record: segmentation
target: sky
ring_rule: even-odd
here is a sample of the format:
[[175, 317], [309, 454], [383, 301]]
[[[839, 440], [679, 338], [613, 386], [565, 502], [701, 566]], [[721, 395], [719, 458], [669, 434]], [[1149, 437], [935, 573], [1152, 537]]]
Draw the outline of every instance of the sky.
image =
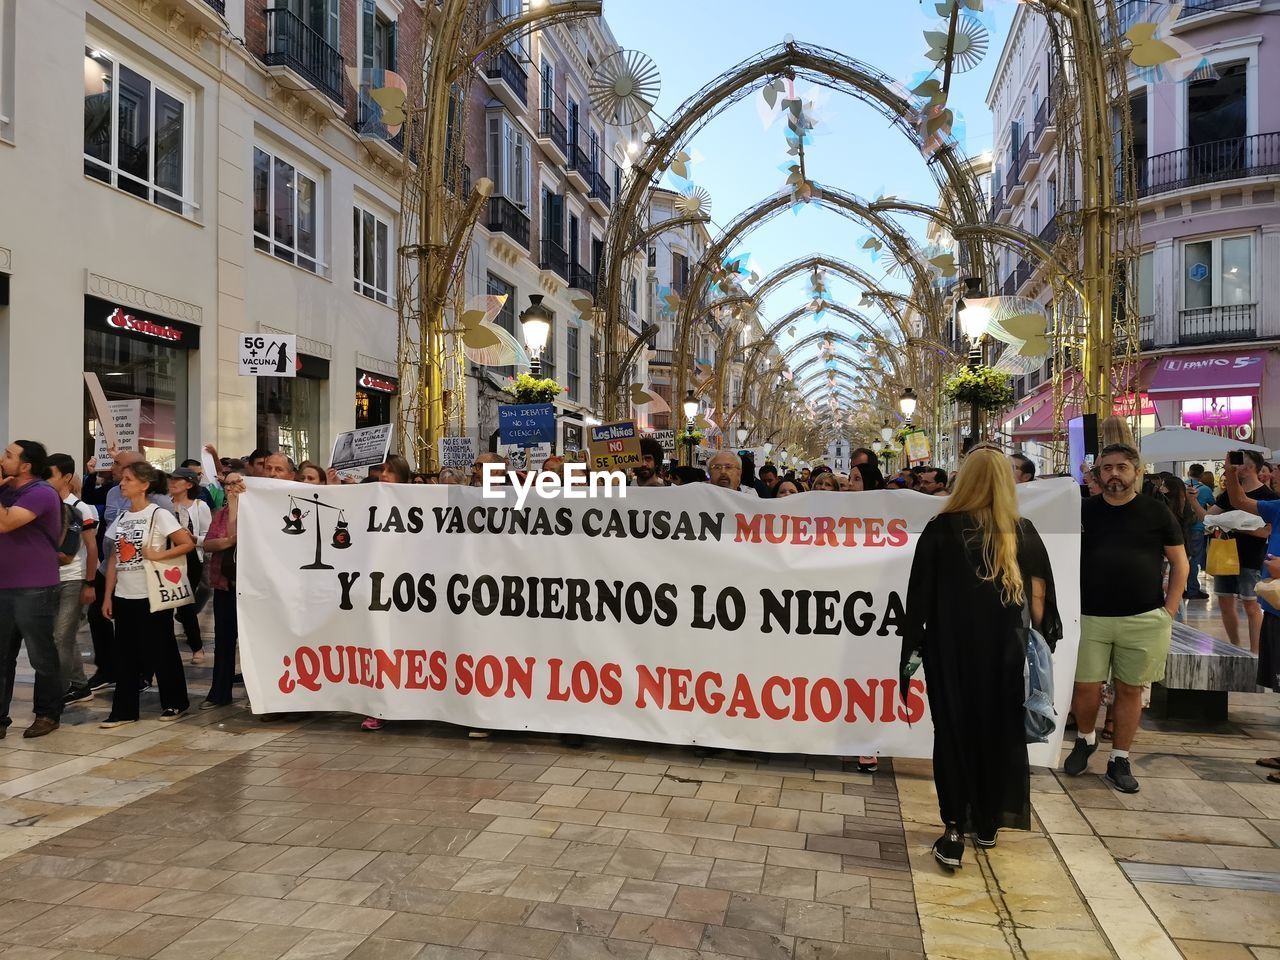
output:
[[[940, 23], [930, 0], [705, 0], [604, 0], [604, 16], [620, 46], [645, 52], [656, 64], [663, 82], [653, 121], [660, 127], [689, 96], [738, 63], [792, 36], [799, 42], [831, 48], [905, 83], [932, 67], [923, 33]], [[936, 186], [917, 149], [877, 111], [851, 96], [825, 91], [813, 144], [805, 151], [809, 178], [870, 199], [882, 194], [928, 203], [937, 202]], [[788, 160], [781, 122], [766, 130], [756, 108], [757, 93], [727, 108], [698, 132], [689, 145], [694, 158], [690, 179], [711, 193], [713, 236], [737, 214], [784, 186], [786, 175], [779, 166]], [[785, 212], [747, 236], [737, 249], [748, 252], [761, 275], [796, 258], [822, 251], [853, 262], [879, 277], [886, 266], [860, 247], [870, 232], [832, 210], [810, 204], [795, 214]], [[954, 77], [949, 105], [964, 117], [964, 152], [973, 157], [991, 148], [991, 118], [984, 101], [1015, 6], [1012, 0], [987, 0], [982, 18], [991, 30], [987, 57], [972, 70]], [[763, 311], [765, 324], [808, 301], [807, 280], [796, 279], [768, 298]], [[830, 285], [830, 297], [856, 309], [860, 295], [851, 284], [836, 279]], [[806, 317], [796, 333], [801, 337], [825, 327]], [[907, 218], [903, 223], [923, 242], [923, 223]]]

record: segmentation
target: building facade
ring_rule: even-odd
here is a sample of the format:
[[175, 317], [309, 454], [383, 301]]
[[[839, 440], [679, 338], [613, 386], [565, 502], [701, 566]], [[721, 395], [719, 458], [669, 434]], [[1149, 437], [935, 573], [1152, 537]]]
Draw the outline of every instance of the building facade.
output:
[[[1280, 81], [1280, 1], [1188, 0], [1172, 30], [1198, 51], [1194, 73], [1180, 80], [1129, 72], [1141, 257], [1131, 280], [1137, 287], [1140, 364], [1137, 378], [1147, 425], [1185, 425], [1276, 448], [1280, 442], [1280, 218], [1280, 110], [1265, 94]], [[1049, 37], [1043, 19], [1023, 6], [1017, 10], [987, 100], [996, 121], [991, 219], [1019, 227], [1049, 242], [1056, 240], [1060, 213], [1069, 215], [1077, 200], [1066, 186], [1075, 179], [1058, 169]], [[1005, 430], [1033, 454], [1053, 433], [1051, 360], [1018, 383], [1019, 401]], [[1040, 267], [1007, 252], [1002, 254], [1000, 293], [1029, 296], [1048, 304], [1051, 295]], [[1131, 26], [1149, 5], [1125, 1], [1118, 4], [1123, 27]]]
[[[214, 441], [225, 454], [243, 455], [258, 445], [284, 449], [297, 459], [327, 461], [336, 432], [394, 419], [397, 400], [395, 278], [398, 147], [358, 135], [359, 101], [343, 66], [364, 63], [394, 68], [399, 44], [416, 44], [426, 7], [399, 0], [324, 0], [267, 7], [267, 0], [159, 0], [142, 4], [99, 0], [1, 1], [0, 10], [0, 234], [8, 302], [0, 307], [0, 421], [7, 435], [33, 436], [76, 454], [89, 451], [93, 412], [81, 382], [81, 371], [96, 373], [108, 398], [140, 401], [139, 442], [149, 460], [168, 467]], [[241, 335], [296, 334], [299, 356], [295, 378], [259, 379], [238, 375]]]
[[[621, 126], [590, 103], [588, 84], [598, 65], [621, 49], [603, 19], [592, 19], [536, 30], [504, 48], [482, 65], [482, 80], [472, 85], [468, 114], [467, 166], [473, 177], [480, 171], [494, 182], [494, 191], [475, 233], [468, 263], [468, 295], [499, 294], [508, 298], [496, 322], [520, 339], [519, 314], [529, 307], [529, 296], [542, 296], [555, 317], [546, 351], [541, 358], [542, 376], [556, 379], [565, 389], [557, 405], [557, 449], [568, 453], [585, 449], [585, 431], [599, 404], [594, 391], [602, 368], [601, 345], [586, 302], [594, 301], [611, 211], [623, 187], [630, 160], [647, 126]], [[511, 370], [472, 367], [468, 369], [468, 431], [474, 431], [481, 450], [497, 443], [497, 406], [507, 399], [500, 390]], [[641, 275], [623, 294], [630, 327], [637, 333], [648, 302]], [[510, 17], [518, 13], [519, 0], [496, 0], [493, 14]]]

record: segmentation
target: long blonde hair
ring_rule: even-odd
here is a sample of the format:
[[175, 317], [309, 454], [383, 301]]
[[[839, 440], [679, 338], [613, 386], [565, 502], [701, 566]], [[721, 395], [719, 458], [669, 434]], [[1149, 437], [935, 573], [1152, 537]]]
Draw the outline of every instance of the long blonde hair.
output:
[[1138, 444], [1134, 437], [1128, 421], [1121, 417], [1113, 414], [1103, 419], [1099, 425], [1099, 446], [1100, 450], [1112, 445], [1121, 444], [1138, 449]]
[[978, 571], [983, 579], [1000, 585], [1002, 601], [1007, 605], [1022, 606], [1026, 597], [1023, 579], [1018, 560], [1018, 527], [1020, 518], [1010, 462], [1002, 452], [988, 448], [978, 448], [971, 452], [956, 475], [952, 492], [941, 512], [971, 514], [981, 530], [981, 549], [982, 569]]

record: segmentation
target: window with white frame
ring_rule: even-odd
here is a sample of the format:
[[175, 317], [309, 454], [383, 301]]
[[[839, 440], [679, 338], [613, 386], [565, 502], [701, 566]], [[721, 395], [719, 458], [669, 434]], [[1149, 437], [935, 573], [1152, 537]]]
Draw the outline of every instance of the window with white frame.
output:
[[9, 126], [12, 121], [14, 80], [13, 76], [14, 54], [14, 4], [9, 0], [0, 0], [0, 138], [6, 138], [10, 135]]
[[301, 168], [293, 161], [256, 145], [253, 152], [254, 242], [255, 248], [314, 273], [321, 273], [326, 267], [318, 252], [320, 229], [319, 176]]
[[1138, 304], [1138, 313], [1140, 318], [1153, 317], [1155, 313], [1154, 296], [1154, 254], [1149, 251], [1140, 255], [1138, 262], [1138, 280], [1137, 284]]
[[391, 225], [366, 207], [355, 205], [353, 209], [354, 281], [354, 292], [387, 305], [393, 302], [391, 266]]
[[508, 114], [491, 114], [488, 119], [488, 176], [494, 182], [494, 194], [503, 196], [527, 212], [530, 197], [531, 163], [527, 134]]
[[126, 60], [100, 46], [86, 45], [84, 67], [84, 174], [177, 213], [188, 214], [195, 208], [188, 194], [190, 141], [191, 95], [166, 81], [159, 81], [141, 64]]
[[1241, 305], [1255, 303], [1252, 288], [1252, 238], [1248, 234], [1187, 242], [1183, 246], [1183, 308], [1189, 310], [1221, 306]]
[[581, 384], [580, 367], [580, 331], [576, 326], [570, 325], [567, 330], [567, 354], [568, 396], [570, 400], [576, 402], [579, 398]]
[[379, 9], [377, 0], [362, 0], [360, 31], [361, 64], [364, 69], [380, 69], [390, 71], [397, 70], [398, 50], [398, 22]]

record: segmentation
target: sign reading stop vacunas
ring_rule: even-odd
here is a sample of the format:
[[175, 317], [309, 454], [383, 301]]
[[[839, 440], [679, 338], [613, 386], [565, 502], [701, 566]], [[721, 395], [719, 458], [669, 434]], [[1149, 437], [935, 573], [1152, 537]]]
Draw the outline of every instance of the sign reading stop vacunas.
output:
[[629, 421], [592, 426], [588, 446], [592, 470], [619, 470], [638, 465], [642, 462], [639, 440], [634, 423]]

